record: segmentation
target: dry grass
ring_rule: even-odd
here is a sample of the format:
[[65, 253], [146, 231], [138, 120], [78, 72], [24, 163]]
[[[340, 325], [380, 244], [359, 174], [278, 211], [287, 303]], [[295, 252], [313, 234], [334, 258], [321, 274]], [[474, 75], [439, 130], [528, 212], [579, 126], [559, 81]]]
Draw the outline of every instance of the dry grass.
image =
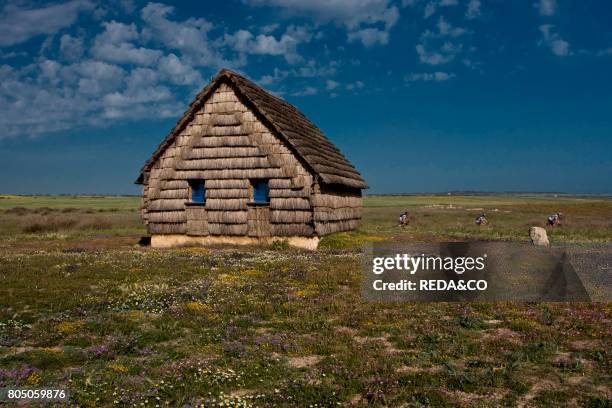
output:
[[70, 230], [103, 230], [111, 228], [113, 224], [113, 217], [91, 216], [80, 217], [60, 215], [30, 215], [25, 217], [23, 224], [22, 231], [26, 233], [49, 232], [56, 232]]
[[79, 238], [101, 234], [121, 235], [136, 235], [145, 233], [144, 227], [137, 211], [133, 210], [125, 210], [110, 208], [83, 208], [61, 207], [57, 208], [43, 207], [30, 208], [20, 207], [13, 207], [0, 212], [0, 239], [22, 239], [43, 238], [43, 234], [60, 233], [67, 238], [72, 237]]

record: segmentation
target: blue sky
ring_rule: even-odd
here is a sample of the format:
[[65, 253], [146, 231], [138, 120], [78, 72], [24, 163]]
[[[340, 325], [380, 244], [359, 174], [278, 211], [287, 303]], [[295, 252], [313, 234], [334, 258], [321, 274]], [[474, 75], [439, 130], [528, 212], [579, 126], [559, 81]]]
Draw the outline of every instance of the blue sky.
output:
[[237, 70], [297, 106], [329, 136], [362, 173], [371, 187], [368, 193], [435, 192], [455, 190], [504, 191], [557, 191], [583, 193], [612, 193], [612, 3], [605, 1], [535, 0], [527, 1], [475, 0], [251, 0], [162, 3], [157, 2], [76, 0], [59, 2], [8, 1], [0, 5], [0, 193], [95, 193], [136, 194], [140, 188], [132, 184], [141, 166], [202, 87], [222, 66]]

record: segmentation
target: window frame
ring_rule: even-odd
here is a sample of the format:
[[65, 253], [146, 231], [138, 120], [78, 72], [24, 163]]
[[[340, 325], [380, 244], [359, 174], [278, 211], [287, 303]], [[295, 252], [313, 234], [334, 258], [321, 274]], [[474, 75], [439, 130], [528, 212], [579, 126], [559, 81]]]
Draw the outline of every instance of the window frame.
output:
[[[204, 179], [190, 179], [186, 181], [188, 181], [189, 189], [189, 198], [187, 202], [188, 205], [200, 206], [204, 206], [206, 203], [206, 184]], [[202, 191], [202, 201], [194, 201], [194, 195], [193, 197], [194, 189], [194, 183], [201, 183]]]
[[[270, 206], [270, 196], [269, 179], [265, 178], [255, 178], [253, 179], [249, 179], [249, 204], [257, 206]], [[267, 201], [256, 201], [256, 197], [255, 193], [257, 189], [256, 186], [261, 183], [265, 183], [266, 189], [266, 195]]]

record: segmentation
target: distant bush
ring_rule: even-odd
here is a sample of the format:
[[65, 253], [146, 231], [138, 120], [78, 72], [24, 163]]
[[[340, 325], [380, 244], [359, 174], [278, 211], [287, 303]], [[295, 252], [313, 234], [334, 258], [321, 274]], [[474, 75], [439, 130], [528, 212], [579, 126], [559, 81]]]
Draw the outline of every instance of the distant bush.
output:
[[100, 216], [88, 217], [70, 217], [59, 215], [32, 215], [25, 223], [21, 230], [26, 233], [32, 233], [55, 232], [67, 230], [101, 230], [111, 228], [113, 224], [109, 219]]
[[34, 210], [34, 212], [41, 214], [47, 214], [51, 213], [55, 211], [53, 208], [47, 207], [41, 207]]
[[61, 209], [61, 212], [64, 213], [71, 213], [80, 211], [76, 208], [70, 207], [66, 208]]
[[83, 219], [78, 225], [78, 229], [84, 230], [87, 229], [101, 230], [102, 229], [108, 229], [112, 227], [112, 223], [109, 219], [102, 217], [97, 216], [95, 217], [91, 217]]
[[30, 233], [51, 232], [55, 232], [60, 230], [64, 230], [73, 228], [77, 223], [77, 219], [58, 217], [47, 217], [33, 216], [23, 227], [23, 232]]
[[12, 214], [20, 216], [28, 213], [32, 210], [29, 210], [23, 207], [14, 207], [6, 210], [5, 211], [6, 214]]

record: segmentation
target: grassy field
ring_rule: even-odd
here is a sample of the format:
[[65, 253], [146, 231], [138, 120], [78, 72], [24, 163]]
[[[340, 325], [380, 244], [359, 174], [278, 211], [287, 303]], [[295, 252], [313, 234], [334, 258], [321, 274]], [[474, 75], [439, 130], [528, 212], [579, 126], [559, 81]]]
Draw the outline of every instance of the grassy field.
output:
[[[499, 196], [438, 196], [368, 197], [361, 229], [324, 238], [320, 250], [313, 253], [284, 248], [194, 248], [156, 250], [136, 245], [145, 232], [137, 213], [138, 197], [32, 197], [0, 196], [0, 205], [0, 386], [55, 387], [69, 390], [72, 404], [84, 406], [181, 406], [185, 404], [213, 406], [568, 406], [609, 407], [611, 403], [611, 303], [531, 303], [476, 303], [384, 304], [363, 302], [360, 297], [361, 245], [370, 240], [425, 241], [475, 239], [527, 241], [529, 225], [543, 225], [547, 214], [561, 210], [566, 216], [563, 227], [548, 231], [553, 245], [606, 245], [612, 243], [612, 200], [601, 197]], [[412, 220], [407, 228], [396, 227], [397, 215], [407, 209]], [[484, 210], [491, 224], [481, 229], [473, 225], [473, 218]]]
[[139, 207], [139, 198], [132, 196], [29, 196], [7, 195], [0, 195], [0, 209], [22, 208], [33, 209], [75, 209], [116, 210], [133, 210]]

